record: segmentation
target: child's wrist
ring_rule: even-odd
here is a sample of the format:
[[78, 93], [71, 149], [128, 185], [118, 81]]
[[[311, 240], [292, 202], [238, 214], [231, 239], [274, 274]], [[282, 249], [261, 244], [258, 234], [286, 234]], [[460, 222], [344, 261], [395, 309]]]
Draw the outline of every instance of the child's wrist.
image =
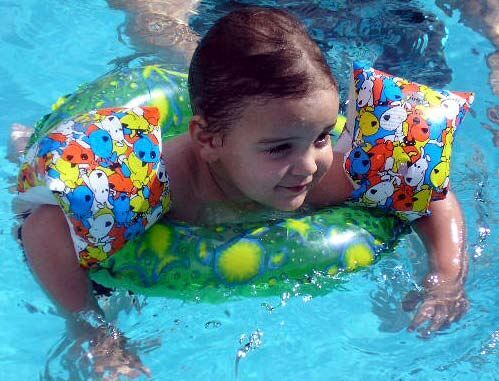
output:
[[463, 283], [462, 278], [455, 274], [447, 274], [437, 271], [433, 271], [426, 275], [422, 282], [422, 284], [426, 292], [431, 293], [438, 292], [436, 293], [447, 295], [455, 295], [463, 290]]
[[107, 321], [102, 313], [94, 310], [85, 310], [72, 314], [68, 322], [69, 331], [74, 335], [78, 337], [84, 337], [91, 341], [102, 339], [106, 337], [112, 337], [116, 339], [122, 336], [121, 332], [112, 324]]

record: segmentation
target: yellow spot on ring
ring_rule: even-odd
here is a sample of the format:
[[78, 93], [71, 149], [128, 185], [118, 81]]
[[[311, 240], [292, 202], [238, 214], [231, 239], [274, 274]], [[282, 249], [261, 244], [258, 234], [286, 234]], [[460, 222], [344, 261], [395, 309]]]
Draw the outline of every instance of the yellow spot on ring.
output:
[[371, 248], [367, 244], [363, 243], [357, 243], [347, 247], [344, 258], [347, 271], [353, 271], [361, 267], [365, 267], [371, 265], [374, 261], [374, 254]]
[[242, 283], [250, 280], [259, 274], [263, 256], [263, 248], [256, 242], [248, 240], [240, 240], [224, 250], [219, 257], [218, 262], [218, 268], [222, 277], [229, 283]]

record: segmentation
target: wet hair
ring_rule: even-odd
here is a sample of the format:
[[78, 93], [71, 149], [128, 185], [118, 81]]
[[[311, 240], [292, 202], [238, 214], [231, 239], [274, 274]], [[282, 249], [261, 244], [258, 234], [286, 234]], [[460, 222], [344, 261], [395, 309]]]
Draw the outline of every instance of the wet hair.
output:
[[226, 130], [231, 121], [237, 119], [248, 100], [260, 100], [280, 98], [297, 99], [305, 97], [314, 91], [333, 89], [338, 92], [338, 85], [318, 45], [312, 40], [305, 27], [297, 18], [285, 11], [271, 8], [257, 7], [249, 7], [234, 11], [218, 20], [200, 42], [194, 53], [189, 71], [189, 91], [193, 113], [204, 117], [208, 124], [207, 131], [218, 132]]

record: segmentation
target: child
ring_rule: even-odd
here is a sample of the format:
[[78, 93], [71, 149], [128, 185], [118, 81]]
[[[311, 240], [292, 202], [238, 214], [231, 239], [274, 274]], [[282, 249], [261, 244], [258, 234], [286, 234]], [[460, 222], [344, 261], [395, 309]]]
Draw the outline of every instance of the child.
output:
[[[166, 217], [196, 223], [210, 222], [207, 211], [217, 208], [228, 221], [245, 211], [272, 209], [294, 211], [306, 204], [317, 207], [340, 203], [349, 199], [354, 188], [343, 168], [343, 152], [333, 152], [329, 134], [337, 119], [339, 104], [338, 85], [318, 47], [309, 36], [301, 23], [284, 11], [254, 7], [232, 12], [218, 21], [201, 41], [193, 56], [189, 74], [189, 88], [194, 117], [190, 120], [189, 133], [166, 142], [163, 147], [166, 157], [164, 164], [169, 177], [169, 195], [172, 204]], [[428, 332], [438, 330], [460, 318], [468, 306], [463, 286], [467, 270], [464, 223], [458, 202], [450, 192], [445, 199], [431, 204], [432, 215], [419, 219], [414, 225], [429, 250], [430, 272], [424, 281], [425, 293], [407, 300], [405, 306], [412, 309], [421, 303], [409, 330], [414, 330], [425, 322], [429, 323]], [[66, 314], [88, 311], [101, 312], [91, 292], [91, 285], [86, 272], [75, 259], [75, 249], [64, 211], [57, 205], [42, 205], [32, 211], [25, 221], [22, 230], [22, 240], [29, 263], [48, 293]]]

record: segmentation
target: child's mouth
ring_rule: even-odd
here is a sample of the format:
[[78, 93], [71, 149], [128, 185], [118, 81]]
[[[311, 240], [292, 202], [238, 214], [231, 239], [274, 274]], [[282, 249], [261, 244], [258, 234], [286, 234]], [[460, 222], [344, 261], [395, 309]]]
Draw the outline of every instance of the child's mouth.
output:
[[289, 186], [282, 186], [282, 188], [294, 193], [300, 193], [306, 190], [310, 185], [310, 183], [309, 183], [301, 185], [288, 187]]

